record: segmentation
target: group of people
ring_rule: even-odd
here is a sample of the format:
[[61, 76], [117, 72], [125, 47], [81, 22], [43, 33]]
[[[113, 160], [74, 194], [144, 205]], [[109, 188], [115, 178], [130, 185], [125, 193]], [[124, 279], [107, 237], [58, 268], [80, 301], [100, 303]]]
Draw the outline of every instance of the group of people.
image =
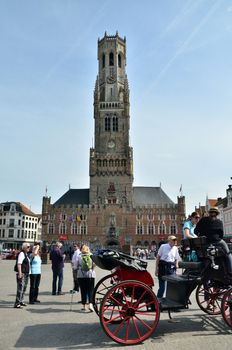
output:
[[[27, 304], [24, 301], [24, 294], [26, 290], [29, 278], [30, 278], [29, 304], [39, 303], [38, 296], [41, 274], [40, 244], [35, 244], [30, 255], [28, 252], [30, 248], [29, 244], [25, 242], [22, 246], [22, 250], [17, 257], [16, 266], [16, 272], [17, 290], [14, 308], [21, 308]], [[218, 208], [212, 207], [209, 211], [209, 215], [201, 218], [197, 212], [193, 212], [188, 220], [184, 223], [183, 230], [184, 239], [191, 239], [202, 236], [206, 237], [208, 243], [214, 243], [219, 244], [224, 251], [228, 274], [232, 275], [232, 256], [226, 243], [223, 239], [223, 226], [222, 221], [217, 218], [219, 213]], [[93, 311], [92, 298], [96, 275], [89, 247], [85, 244], [81, 248], [76, 244], [74, 244], [71, 262], [73, 278], [73, 292], [81, 292], [82, 311], [86, 310]], [[165, 283], [162, 277], [165, 275], [175, 274], [180, 257], [177, 245], [177, 237], [171, 234], [168, 238], [168, 242], [161, 245], [157, 254], [155, 274], [158, 276], [159, 286], [157, 297], [162, 298], [165, 291]], [[62, 295], [63, 273], [65, 255], [62, 251], [62, 243], [56, 242], [50, 253], [50, 257], [52, 264], [53, 279], [52, 284], [52, 295]]]
[[38, 298], [39, 288], [41, 276], [41, 265], [40, 248], [40, 244], [35, 244], [31, 252], [29, 254], [30, 246], [27, 242], [23, 242], [22, 249], [18, 255], [16, 259], [16, 263], [15, 267], [17, 288], [16, 297], [14, 307], [19, 309], [27, 305], [24, 300], [24, 295], [27, 288], [28, 282], [30, 278], [29, 302], [29, 304], [41, 303]]
[[[225, 258], [227, 269], [228, 274], [232, 276], [232, 256], [228, 247], [226, 243], [223, 239], [224, 234], [222, 221], [218, 219], [219, 211], [217, 207], [213, 207], [209, 209], [209, 215], [201, 218], [197, 212], [193, 212], [190, 217], [190, 219], [185, 222], [183, 228], [183, 233], [184, 239], [191, 239], [202, 236], [205, 236], [208, 244], [215, 243], [219, 245], [223, 250], [225, 254]], [[178, 262], [180, 258], [177, 245], [177, 238], [172, 235], [168, 237], [168, 242], [161, 245], [157, 253], [156, 266], [155, 274], [158, 276], [159, 286], [157, 297], [162, 298], [164, 294], [165, 290], [165, 281], [163, 280], [163, 276], [168, 275], [175, 274], [178, 267]]]
[[[26, 291], [29, 279], [30, 279], [29, 304], [41, 303], [38, 299], [39, 288], [41, 277], [41, 263], [40, 244], [35, 244], [30, 252], [30, 243], [24, 242], [21, 250], [17, 257], [15, 266], [17, 287], [16, 297], [14, 307], [20, 309], [27, 305], [24, 300], [24, 295]], [[82, 310], [94, 311], [92, 303], [92, 296], [94, 288], [96, 274], [94, 268], [95, 266], [91, 258], [91, 253], [88, 246], [84, 245], [79, 249], [78, 245], [74, 243], [73, 248], [74, 252], [73, 253], [71, 262], [74, 286], [72, 291], [76, 292], [80, 291], [81, 295]], [[65, 255], [62, 251], [62, 242], [56, 242], [50, 253], [50, 257], [53, 276], [52, 283], [52, 295], [63, 295], [62, 289], [63, 283], [63, 274]]]

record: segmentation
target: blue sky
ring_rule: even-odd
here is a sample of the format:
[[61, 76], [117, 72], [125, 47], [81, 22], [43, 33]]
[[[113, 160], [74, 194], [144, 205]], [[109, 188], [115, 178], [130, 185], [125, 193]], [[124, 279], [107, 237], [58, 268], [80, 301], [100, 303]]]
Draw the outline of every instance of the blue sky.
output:
[[232, 0], [114, 0], [0, 0], [0, 41], [1, 45], [0, 68], [0, 146], [1, 150], [0, 201], [20, 201], [37, 213], [41, 212], [41, 205], [46, 186], [53, 203], [68, 190], [69, 184], [74, 188], [89, 188], [89, 150], [92, 144], [94, 130], [93, 109], [93, 91], [98, 68], [97, 57], [97, 39], [107, 33], [113, 35], [118, 31], [120, 36], [127, 38], [127, 71], [130, 88], [131, 116], [130, 142], [134, 150], [134, 186], [160, 186], [175, 203], [181, 183], [186, 200], [188, 215], [199, 203], [204, 204], [207, 193], [210, 198], [224, 197], [227, 186], [231, 181], [232, 119], [231, 111], [232, 91]]

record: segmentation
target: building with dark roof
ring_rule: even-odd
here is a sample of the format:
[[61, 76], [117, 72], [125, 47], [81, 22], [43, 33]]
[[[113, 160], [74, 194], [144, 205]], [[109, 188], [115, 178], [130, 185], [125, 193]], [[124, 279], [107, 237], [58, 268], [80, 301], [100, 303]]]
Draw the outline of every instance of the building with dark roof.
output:
[[70, 189], [55, 202], [51, 204], [51, 198], [47, 196], [43, 197], [42, 216], [42, 231], [43, 239], [49, 243], [58, 239], [69, 242], [88, 242], [92, 247], [107, 246], [115, 246], [121, 250], [123, 246], [130, 245], [134, 246], [155, 247], [162, 240], [166, 239], [169, 234], [177, 235], [180, 240], [182, 236], [182, 223], [185, 218], [185, 196], [178, 196], [176, 204], [171, 200], [161, 187], [133, 187], [134, 176], [133, 171], [133, 149], [129, 142], [130, 110], [129, 86], [126, 71], [126, 39], [119, 37], [118, 33], [114, 36], [110, 36], [105, 33], [104, 37], [98, 40], [98, 72], [94, 92], [94, 146], [90, 149], [89, 166], [89, 174], [90, 184], [89, 189]]

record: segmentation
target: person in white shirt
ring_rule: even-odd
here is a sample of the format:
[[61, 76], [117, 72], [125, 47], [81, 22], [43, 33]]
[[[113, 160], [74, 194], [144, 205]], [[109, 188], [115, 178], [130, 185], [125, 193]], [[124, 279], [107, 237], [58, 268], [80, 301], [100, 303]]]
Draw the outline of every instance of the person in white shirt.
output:
[[162, 298], [164, 294], [165, 290], [165, 282], [162, 278], [163, 276], [168, 275], [175, 274], [178, 267], [178, 260], [180, 260], [180, 258], [176, 244], [177, 244], [177, 238], [172, 235], [168, 237], [168, 243], [162, 244], [159, 249], [158, 252], [156, 262], [156, 268], [155, 273], [157, 277], [158, 275], [159, 284], [159, 288], [157, 294], [157, 298]]
[[73, 244], [74, 253], [73, 253], [71, 262], [73, 277], [73, 291], [79, 291], [79, 285], [77, 277], [77, 267], [78, 257], [80, 254], [80, 250], [78, 245], [77, 244]]

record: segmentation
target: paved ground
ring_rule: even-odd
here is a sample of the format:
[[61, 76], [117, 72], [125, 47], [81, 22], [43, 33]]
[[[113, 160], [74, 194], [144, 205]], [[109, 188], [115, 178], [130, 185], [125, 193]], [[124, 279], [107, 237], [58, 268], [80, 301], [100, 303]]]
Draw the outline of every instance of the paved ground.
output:
[[[42, 265], [42, 277], [39, 298], [42, 304], [29, 305], [22, 310], [13, 309], [16, 288], [15, 275], [13, 269], [14, 261], [8, 261], [0, 260], [0, 349], [59, 349], [63, 350], [70, 349], [119, 349], [125, 349], [125, 347], [113, 342], [102, 330], [98, 317], [95, 313], [82, 313], [80, 304], [75, 303], [70, 312], [70, 304], [71, 296], [68, 292], [72, 286], [72, 280], [70, 264], [65, 263], [64, 282], [63, 290], [66, 294], [62, 296], [51, 296], [51, 265]], [[162, 313], [158, 326], [152, 336], [141, 345], [127, 346], [126, 349], [173, 350], [193, 349], [224, 350], [232, 348], [232, 333], [223, 322], [221, 316], [209, 316], [200, 311], [196, 304], [193, 295], [191, 308], [182, 312], [173, 314], [177, 323], [169, 323], [167, 313]], [[97, 268], [97, 280], [104, 276], [107, 272]], [[148, 270], [154, 271], [155, 261], [149, 261]], [[75, 295], [75, 301], [79, 301], [80, 295]], [[28, 301], [28, 293], [25, 300]]]

